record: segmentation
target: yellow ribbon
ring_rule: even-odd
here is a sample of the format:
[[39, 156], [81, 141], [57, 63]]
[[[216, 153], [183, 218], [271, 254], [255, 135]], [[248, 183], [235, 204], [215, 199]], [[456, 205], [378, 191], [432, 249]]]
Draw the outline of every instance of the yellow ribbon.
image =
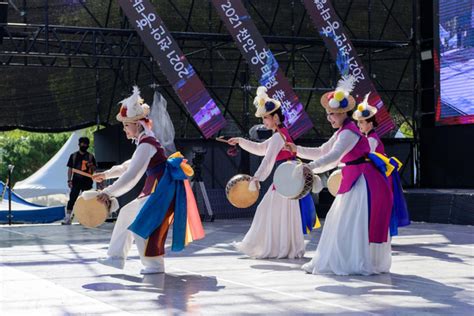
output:
[[[194, 171], [190, 165], [189, 166], [188, 161], [187, 159], [183, 159], [182, 164], [181, 162], [180, 166], [186, 176], [190, 177], [194, 175]], [[184, 156], [178, 151], [168, 157], [170, 158], [184, 158]]]

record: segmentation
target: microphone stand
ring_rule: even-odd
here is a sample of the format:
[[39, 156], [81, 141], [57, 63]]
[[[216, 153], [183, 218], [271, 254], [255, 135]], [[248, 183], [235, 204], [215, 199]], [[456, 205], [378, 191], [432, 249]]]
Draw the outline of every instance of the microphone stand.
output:
[[12, 171], [14, 167], [13, 165], [9, 165], [8, 168], [8, 184], [7, 182], [8, 188], [8, 212], [8, 218], [9, 226], [13, 225], [12, 224], [12, 220], [13, 216], [12, 214], [11, 197], [11, 191], [12, 175]]

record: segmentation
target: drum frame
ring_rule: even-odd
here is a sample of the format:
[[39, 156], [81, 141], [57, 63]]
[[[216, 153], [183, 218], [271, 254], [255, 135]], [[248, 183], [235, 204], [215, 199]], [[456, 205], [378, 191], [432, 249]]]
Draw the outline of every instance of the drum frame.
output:
[[[256, 203], [259, 197], [259, 190], [253, 191], [248, 191], [248, 186], [252, 178], [251, 176], [244, 174], [238, 174], [231, 178], [228, 182], [225, 190], [227, 199], [234, 207], [239, 208], [246, 208], [250, 207]], [[246, 194], [247, 196], [236, 198], [234, 198], [233, 194], [240, 194], [232, 192], [235, 187], [242, 182], [246, 182], [247, 191]], [[245, 193], [244, 192], [240, 192], [241, 195]], [[240, 189], [245, 191], [241, 186]]]

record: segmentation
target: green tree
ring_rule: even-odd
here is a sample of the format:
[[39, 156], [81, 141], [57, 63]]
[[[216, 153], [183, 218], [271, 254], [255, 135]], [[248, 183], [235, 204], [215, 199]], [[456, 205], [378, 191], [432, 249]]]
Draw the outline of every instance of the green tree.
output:
[[[12, 185], [16, 182], [25, 179], [38, 170], [54, 156], [69, 138], [71, 134], [70, 132], [60, 133], [36, 133], [14, 130], [15, 131], [4, 132], [0, 133], [0, 179], [5, 183], [8, 173], [8, 165], [11, 164], [15, 165], [14, 173], [12, 178], [13, 182]], [[91, 139], [90, 151], [93, 151], [93, 132], [96, 128], [92, 127], [85, 130], [85, 135]]]

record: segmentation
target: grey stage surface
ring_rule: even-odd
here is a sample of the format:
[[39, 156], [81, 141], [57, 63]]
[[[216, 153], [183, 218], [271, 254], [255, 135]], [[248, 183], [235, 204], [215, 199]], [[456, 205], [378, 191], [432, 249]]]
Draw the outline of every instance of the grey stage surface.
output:
[[138, 273], [141, 266], [134, 246], [124, 271], [96, 264], [96, 259], [105, 255], [113, 224], [108, 223], [98, 229], [86, 229], [79, 225], [65, 226], [56, 225], [0, 226], [0, 315], [26, 314], [31, 315], [90, 315], [143, 314], [166, 315], [187, 314], [191, 315], [232, 314], [350, 314], [429, 315], [434, 314], [467, 315], [473, 313], [474, 289], [473, 279], [474, 229], [470, 226], [415, 223], [401, 230], [401, 236], [393, 238], [393, 263], [391, 273], [377, 276], [352, 276], [342, 277], [305, 274], [298, 268], [313, 256], [321, 230], [308, 237], [306, 258], [299, 260], [255, 260], [247, 258], [233, 249], [231, 242], [242, 238], [250, 224], [250, 220], [219, 220], [213, 223], [205, 223], [206, 239], [192, 243], [183, 253], [169, 253], [166, 262], [166, 274], [142, 276]]

